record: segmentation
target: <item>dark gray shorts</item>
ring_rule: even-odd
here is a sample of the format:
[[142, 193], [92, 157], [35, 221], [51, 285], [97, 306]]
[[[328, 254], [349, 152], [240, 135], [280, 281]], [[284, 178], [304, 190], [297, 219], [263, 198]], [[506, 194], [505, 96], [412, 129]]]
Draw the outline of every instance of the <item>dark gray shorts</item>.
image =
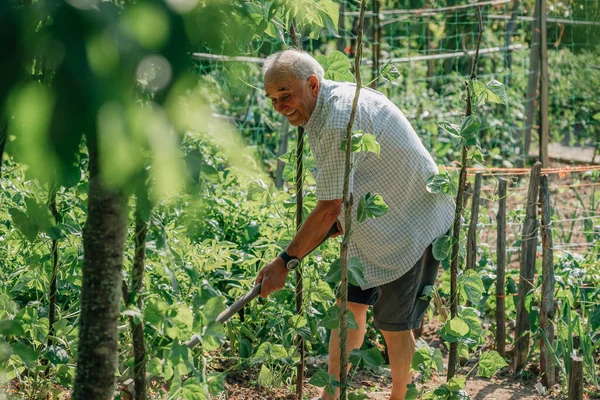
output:
[[374, 323], [379, 329], [387, 331], [404, 331], [419, 328], [423, 317], [428, 307], [430, 298], [421, 299], [425, 286], [434, 285], [436, 280], [440, 262], [434, 259], [431, 244], [414, 266], [405, 274], [396, 280], [378, 287], [363, 290], [358, 286], [349, 285], [348, 298], [349, 302], [373, 306]]

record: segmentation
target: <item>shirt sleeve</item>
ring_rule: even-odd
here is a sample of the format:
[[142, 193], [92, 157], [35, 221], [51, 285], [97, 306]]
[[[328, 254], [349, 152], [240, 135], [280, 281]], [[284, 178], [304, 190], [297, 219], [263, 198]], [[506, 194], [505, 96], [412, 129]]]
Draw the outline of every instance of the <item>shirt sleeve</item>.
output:
[[[316, 195], [318, 200], [334, 200], [343, 198], [343, 193], [345, 174], [345, 150], [341, 149], [342, 142], [345, 135], [345, 130], [341, 129], [334, 129], [322, 134], [317, 153], [318, 162], [317, 164], [318, 168], [315, 175], [316, 185]], [[354, 168], [352, 167], [349, 179], [349, 189], [351, 193], [353, 189]], [[354, 153], [352, 159], [355, 160]]]

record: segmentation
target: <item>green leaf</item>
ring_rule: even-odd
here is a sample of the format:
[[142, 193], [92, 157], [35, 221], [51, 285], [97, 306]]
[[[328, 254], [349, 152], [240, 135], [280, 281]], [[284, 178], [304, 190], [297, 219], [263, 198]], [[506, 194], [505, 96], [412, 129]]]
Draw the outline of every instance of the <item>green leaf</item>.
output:
[[28, 368], [32, 368], [35, 366], [38, 356], [37, 352], [31, 347], [27, 345], [18, 343], [12, 345], [12, 349], [13, 353], [19, 356], [23, 361]]
[[181, 395], [184, 400], [206, 400], [208, 397], [206, 390], [201, 386], [195, 383], [192, 379], [188, 379], [181, 388]]
[[49, 346], [46, 350], [44, 355], [46, 359], [48, 359], [54, 366], [61, 364], [67, 364], [69, 360], [69, 356], [66, 350], [62, 347], [57, 345], [52, 345], [54, 346]]
[[268, 387], [272, 386], [275, 378], [270, 369], [263, 364], [261, 367], [258, 378], [257, 380], [259, 385], [263, 386]]
[[588, 321], [592, 331], [597, 331], [599, 327], [600, 329], [600, 305], [596, 305], [589, 315], [589, 317]]
[[364, 277], [364, 268], [360, 261], [357, 257], [353, 257], [348, 260], [348, 279], [350, 283], [354, 286], [364, 287], [367, 285], [366, 281]]
[[466, 378], [456, 376], [452, 378], [445, 384], [448, 389], [452, 392], [457, 392], [465, 388], [466, 384]]
[[380, 76], [387, 80], [391, 82], [396, 80], [400, 78], [402, 78], [402, 76], [396, 67], [390, 61], [383, 66], [380, 71]]
[[497, 351], [491, 350], [493, 351], [486, 352], [481, 355], [479, 362], [479, 366], [478, 375], [483, 377], [490, 378], [500, 369], [504, 367], [508, 366], [505, 360], [501, 357]]
[[357, 222], [364, 222], [368, 218], [376, 218], [381, 216], [385, 214], [389, 208], [385, 203], [381, 195], [377, 194], [372, 194], [368, 192], [360, 198], [359, 203], [357, 209]]
[[2, 320], [0, 323], [0, 335], [7, 336], [14, 336], [19, 337], [24, 335], [24, 331], [23, 328], [19, 322], [15, 320]]
[[600, 121], [600, 112], [595, 114], [594, 114], [592, 118], [598, 121]]
[[485, 94], [487, 89], [485, 84], [481, 82], [476, 79], [468, 81], [471, 88], [472, 98], [473, 105], [476, 107], [484, 102], [485, 102]]
[[369, 349], [361, 351], [361, 358], [365, 365], [371, 369], [375, 369], [380, 366], [384, 363], [384, 359], [380, 352], [377, 348], [373, 347]]
[[460, 135], [465, 141], [468, 146], [470, 141], [476, 138], [478, 133], [481, 125], [479, 118], [475, 116], [471, 115], [472, 116], [467, 116], [462, 119], [460, 129]]
[[464, 320], [463, 321], [459, 316], [447, 321], [440, 331], [442, 338], [450, 343], [455, 342], [460, 338], [465, 337], [469, 332], [469, 327]]
[[456, 239], [452, 236], [444, 235], [435, 240], [432, 246], [432, 251], [433, 255], [436, 260], [441, 261], [450, 258], [452, 254], [452, 246], [456, 243]]
[[[370, 397], [363, 392], [352, 392], [348, 393], [348, 400], [366, 400]], [[364, 389], [361, 389], [361, 391], [364, 391]]]
[[407, 391], [405, 396], [405, 400], [414, 400], [418, 399], [419, 395], [419, 391], [417, 390], [416, 385], [411, 383], [407, 385]]
[[487, 83], [486, 88], [486, 100], [490, 103], [503, 104], [507, 104], [507, 97], [504, 85], [496, 80], [492, 80]]
[[319, 387], [324, 387], [329, 384], [329, 377], [328, 372], [322, 369], [318, 369], [313, 375], [308, 382], [312, 385]]
[[[357, 153], [363, 152], [366, 153], [370, 152], [375, 153], [378, 157], [380, 153], [380, 146], [376, 139], [374, 135], [357, 130], [352, 134], [351, 151]], [[345, 151], [346, 149], [347, 139], [343, 139], [341, 143], [339, 149]]]
[[335, 283], [339, 283], [341, 278], [341, 269], [340, 271], [341, 263], [339, 258], [332, 263], [331, 264], [327, 273], [324, 279], [327, 282]]
[[215, 321], [219, 314], [227, 308], [224, 302], [222, 297], [214, 297], [209, 299], [208, 299], [202, 310], [202, 313], [206, 319], [208, 323]]
[[460, 128], [458, 125], [445, 121], [437, 123], [437, 124], [440, 128], [449, 134], [452, 138], [457, 139], [461, 139]]
[[172, 315], [170, 319], [172, 323], [172, 325], [166, 328], [165, 331], [169, 337], [174, 339], [178, 339], [183, 341], [189, 339], [192, 334], [192, 327], [194, 319], [192, 312], [186, 304], [179, 304], [175, 309], [175, 315]]
[[162, 376], [162, 361], [158, 357], [154, 357], [148, 362], [147, 367], [147, 371], [151, 378], [152, 377], [158, 377]]
[[427, 300], [432, 299], [435, 293], [435, 287], [432, 285], [426, 285], [423, 289], [421, 296], [418, 298], [421, 300]]
[[288, 357], [288, 354], [284, 346], [277, 344], [273, 344], [266, 342], [260, 345], [255, 354], [252, 358], [252, 362], [255, 363], [266, 362], [279, 361]]
[[354, 77], [350, 71], [351, 67], [351, 62], [345, 54], [339, 51], [334, 51], [327, 56], [323, 56], [317, 57], [317, 61], [322, 65], [325, 71], [325, 78], [337, 81], [345, 81], [354, 82]]
[[[328, 311], [321, 321], [320, 325], [326, 328], [331, 330], [339, 328], [340, 322], [339, 308], [337, 305], [333, 305]], [[348, 328], [353, 329], [359, 329], [357, 324], [354, 316], [352, 312], [348, 310]]]
[[417, 349], [414, 354], [411, 362], [411, 366], [413, 370], [418, 371], [426, 371], [430, 368], [431, 357], [430, 350], [429, 346], [422, 346]]
[[484, 289], [483, 281], [480, 274], [473, 270], [468, 270], [459, 277], [459, 284], [466, 295], [467, 299], [473, 304], [477, 305], [481, 302]]
[[15, 225], [31, 243], [37, 238], [39, 230], [38, 225], [32, 220], [26, 214], [19, 210], [15, 208], [10, 208], [9, 213], [11, 216], [12, 220]]

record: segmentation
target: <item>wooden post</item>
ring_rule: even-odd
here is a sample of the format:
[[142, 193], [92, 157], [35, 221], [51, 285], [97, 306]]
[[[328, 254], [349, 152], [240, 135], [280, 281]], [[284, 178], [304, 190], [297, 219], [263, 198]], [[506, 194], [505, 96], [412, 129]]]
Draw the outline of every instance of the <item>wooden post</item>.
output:
[[346, 30], [345, 23], [345, 14], [344, 16], [345, 10], [345, 0], [341, 0], [339, 10], [338, 29], [339, 37], [337, 41], [337, 50], [341, 52], [345, 53], [346, 45], [345, 28]]
[[[297, 160], [296, 189], [297, 208], [296, 211], [296, 227], [299, 231], [303, 221], [303, 160], [304, 138], [304, 127], [298, 127], [298, 140], [296, 152]], [[297, 365], [296, 394], [298, 400], [302, 400], [303, 396], [303, 388], [305, 356], [305, 350], [304, 339], [298, 334], [297, 339], [297, 343], [300, 355], [300, 359]], [[303, 293], [303, 286], [301, 268], [297, 268], [295, 273], [296, 277], [296, 315], [302, 315]]]
[[506, 23], [505, 30], [505, 45], [507, 49], [505, 53], [504, 65], [505, 69], [504, 83], [507, 87], [511, 86], [512, 82], [512, 73], [511, 69], [512, 65], [512, 51], [509, 46], [510, 46], [512, 38], [516, 30], [517, 24], [517, 19], [520, 9], [520, 0], [513, 0], [513, 7], [510, 20]]
[[[283, 118], [282, 125], [280, 132], [280, 136], [278, 156], [282, 156], [284, 154], [288, 151], [288, 140], [289, 122], [287, 118]], [[277, 163], [277, 167], [275, 179], [275, 184], [276, 188], [281, 189], [283, 188], [283, 172], [285, 168], [286, 163], [278, 159]]]
[[548, 94], [549, 90], [548, 85], [548, 67], [547, 44], [547, 34], [546, 17], [547, 13], [546, 6], [546, 0], [539, 0], [540, 4], [540, 31], [541, 36], [540, 51], [541, 70], [540, 83], [541, 90], [540, 97], [540, 120], [539, 143], [539, 157], [543, 167], [549, 167], [548, 143], [549, 141], [549, 128], [548, 113], [549, 103]]
[[[542, 298], [540, 310], [540, 329], [543, 330], [550, 345], [554, 344], [554, 328], [553, 324], [554, 310], [554, 288], [555, 282], [553, 264], [553, 244], [550, 211], [550, 198], [548, 176], [542, 176], [540, 183], [540, 202], [542, 207], [541, 218], [541, 230], [543, 254], [542, 275]], [[545, 340], [541, 337], [540, 342], [540, 369], [542, 373], [542, 382], [548, 388], [554, 385], [556, 376], [554, 361]]]
[[[298, 127], [297, 132], [296, 163], [296, 217], [296, 229], [299, 230], [303, 221], [303, 174], [304, 132], [304, 127]], [[303, 337], [298, 334], [296, 340], [300, 356], [297, 366], [296, 389], [296, 400], [302, 400], [303, 396], [303, 386], [305, 366], [305, 345]], [[295, 293], [296, 295], [296, 314], [301, 316], [303, 301], [303, 286], [301, 268], [297, 268], [295, 273], [296, 283]], [[302, 43], [300, 33], [297, 33], [293, 20], [290, 25], [290, 35], [293, 42], [297, 48], [302, 48]]]
[[505, 299], [505, 280], [506, 258], [506, 204], [507, 182], [504, 178], [499, 178], [499, 207], [497, 217], [497, 269], [496, 292], [496, 349], [500, 356], [505, 357], [506, 328]]
[[372, 21], [372, 65], [371, 88], [376, 88], [378, 79], [379, 71], [380, 44], [381, 28], [379, 13], [379, 0], [373, 0], [372, 7], [373, 14]]
[[583, 358], [575, 356], [571, 356], [570, 361], [571, 368], [569, 375], [568, 400], [583, 400]]
[[540, 4], [541, 0], [536, 0], [536, 5], [532, 25], [532, 37], [530, 47], [530, 60], [528, 84], [525, 102], [526, 112], [526, 121], [524, 131], [523, 165], [525, 165], [528, 158], [531, 141], [531, 134], [535, 118], [535, 113], [538, 83], [539, 79], [540, 65], [540, 31], [539, 26]]
[[541, 163], [537, 162], [531, 170], [527, 200], [525, 221], [523, 225], [521, 253], [520, 274], [515, 341], [514, 369], [515, 373], [521, 370], [525, 364], [526, 359], [529, 351], [529, 331], [530, 327], [529, 318], [529, 314], [525, 305], [525, 300], [527, 295], [533, 287], [533, 280], [535, 272], [536, 250], [538, 233], [537, 208], [541, 167]]
[[480, 192], [482, 181], [482, 173], [476, 173], [472, 199], [471, 215], [467, 238], [467, 252], [466, 269], [475, 269], [477, 254], [477, 227], [479, 210]]

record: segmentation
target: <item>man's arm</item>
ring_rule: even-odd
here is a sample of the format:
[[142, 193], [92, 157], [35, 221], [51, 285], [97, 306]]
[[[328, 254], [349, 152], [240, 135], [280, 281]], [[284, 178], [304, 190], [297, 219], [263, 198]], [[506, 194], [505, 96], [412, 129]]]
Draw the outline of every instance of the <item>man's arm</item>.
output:
[[[335, 223], [341, 212], [342, 206], [342, 199], [318, 201], [317, 205], [311, 212], [285, 251], [291, 256], [300, 259], [306, 256], [323, 241], [332, 225]], [[288, 271], [281, 257], [278, 256], [273, 260], [260, 271], [255, 282], [262, 282], [262, 286], [261, 297], [266, 297], [272, 292], [280, 289], [284, 286]]]

